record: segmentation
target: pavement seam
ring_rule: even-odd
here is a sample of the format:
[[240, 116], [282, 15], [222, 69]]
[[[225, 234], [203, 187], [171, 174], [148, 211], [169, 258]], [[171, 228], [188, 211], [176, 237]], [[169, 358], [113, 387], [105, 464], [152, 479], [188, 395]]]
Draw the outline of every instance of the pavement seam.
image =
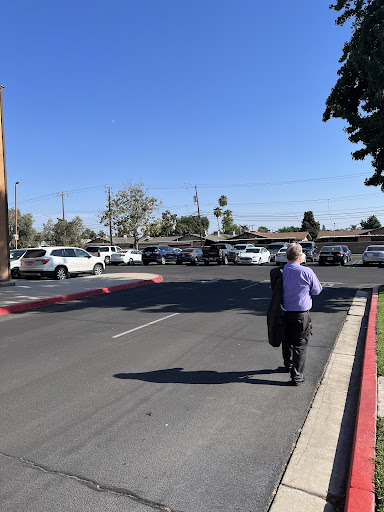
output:
[[121, 497], [125, 497], [133, 501], [152, 508], [156, 510], [160, 510], [168, 512], [181, 512], [160, 503], [149, 500], [141, 497], [129, 490], [128, 489], [104, 485], [99, 483], [94, 480], [68, 472], [53, 469], [22, 457], [13, 456], [0, 451], [0, 456], [16, 461], [20, 462], [32, 469], [55, 476], [59, 476], [77, 481], [80, 485], [84, 485], [95, 492], [105, 492], [116, 495]]

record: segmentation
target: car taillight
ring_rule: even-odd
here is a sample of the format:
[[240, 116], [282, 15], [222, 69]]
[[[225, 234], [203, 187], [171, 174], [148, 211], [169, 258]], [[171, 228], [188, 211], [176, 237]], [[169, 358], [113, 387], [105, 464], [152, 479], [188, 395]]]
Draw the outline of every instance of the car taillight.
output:
[[43, 259], [38, 261], [43, 264], [47, 264], [50, 260], [51, 259]]
[[339, 256], [343, 256], [343, 253], [341, 252], [338, 253]]
[[219, 250], [219, 256], [222, 256], [222, 250]]
[[124, 257], [125, 256], [127, 255], [124, 253], [119, 253], [119, 255]]
[[101, 253], [102, 252], [98, 251], [98, 257], [101, 257]]

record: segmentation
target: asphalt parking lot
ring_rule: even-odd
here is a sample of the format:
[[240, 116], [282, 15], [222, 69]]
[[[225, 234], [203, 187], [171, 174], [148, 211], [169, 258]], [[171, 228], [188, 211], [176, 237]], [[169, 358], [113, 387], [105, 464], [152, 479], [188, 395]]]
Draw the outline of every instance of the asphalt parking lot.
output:
[[159, 284], [45, 307], [0, 318], [2, 359], [0, 365], [1, 408], [8, 413], [3, 419], [0, 452], [1, 502], [6, 512], [79, 510], [85, 512], [165, 510], [188, 512], [199, 510], [206, 512], [266, 511], [306, 416], [318, 384], [357, 289], [368, 289], [384, 281], [384, 268], [362, 266], [357, 255], [345, 266], [323, 266], [310, 262], [324, 288], [320, 296], [315, 297], [312, 313], [313, 331], [308, 351], [305, 385], [295, 388], [288, 386], [288, 376], [280, 371], [282, 352], [269, 346], [266, 340], [266, 312], [270, 298], [269, 273], [274, 266], [163, 265], [107, 267], [107, 273], [148, 272], [161, 274], [165, 280]]

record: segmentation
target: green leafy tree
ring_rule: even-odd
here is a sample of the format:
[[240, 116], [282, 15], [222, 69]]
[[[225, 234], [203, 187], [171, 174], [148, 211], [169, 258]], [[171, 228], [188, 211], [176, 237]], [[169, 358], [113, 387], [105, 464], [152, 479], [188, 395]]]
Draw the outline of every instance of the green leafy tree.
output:
[[307, 232], [311, 235], [312, 239], [315, 240], [320, 230], [320, 226], [319, 222], [316, 222], [312, 211], [306, 211], [308, 212], [304, 212], [304, 214], [300, 231]]
[[348, 20], [352, 20], [352, 35], [350, 40], [345, 43], [340, 61], [342, 66], [338, 72], [339, 77], [326, 102], [326, 107], [323, 117], [323, 121], [328, 121], [331, 117], [345, 119], [349, 125], [345, 128], [349, 141], [362, 147], [351, 154], [355, 160], [364, 160], [367, 156], [371, 156], [374, 174], [365, 180], [365, 184], [369, 186], [380, 186], [384, 192], [384, 136], [384, 91], [383, 87], [384, 79], [384, 7], [383, 2], [372, 0], [338, 0], [331, 8], [340, 13], [335, 23], [342, 25]]
[[268, 227], [263, 226], [259, 226], [257, 230], [257, 232], [262, 233], [267, 233], [271, 231], [267, 228]]
[[49, 245], [58, 245], [81, 246], [85, 229], [82, 219], [77, 215], [73, 220], [69, 221], [59, 218], [55, 224], [51, 218], [43, 226], [43, 230], [40, 235], [42, 240]]
[[222, 215], [222, 209], [220, 207], [216, 207], [213, 211], [215, 217], [216, 217], [218, 225], [218, 231], [220, 230], [219, 219]]
[[160, 236], [170, 236], [175, 235], [175, 229], [177, 217], [177, 214], [173, 214], [168, 210], [164, 211], [166, 212], [162, 212], [162, 216], [159, 224], [160, 228], [159, 232]]
[[82, 234], [82, 239], [86, 240], [87, 239], [92, 239], [90, 240], [97, 238], [97, 236], [96, 232], [90, 229], [91, 228], [86, 228]]
[[[190, 215], [188, 216], [182, 216], [177, 218], [176, 221], [175, 231], [175, 235], [198, 234], [200, 231], [199, 220], [199, 216]], [[205, 216], [201, 216], [201, 224], [202, 230], [208, 231], [209, 225], [209, 219]]]
[[372, 215], [365, 220], [361, 220], [360, 224], [361, 224], [362, 229], [374, 229], [382, 227], [380, 222], [375, 215]]
[[[17, 220], [18, 224], [17, 229], [19, 238], [18, 239], [18, 248], [25, 248], [29, 247], [34, 244], [36, 237], [37, 233], [33, 226], [33, 215], [29, 213], [21, 215], [19, 208], [17, 211]], [[8, 209], [9, 238], [10, 248], [15, 248], [15, 208]]]
[[281, 233], [292, 232], [298, 232], [302, 229], [300, 227], [290, 226], [286, 227], [284, 227], [277, 230], [277, 232]]
[[227, 206], [228, 202], [227, 196], [223, 195], [218, 199], [219, 206], [222, 208], [226, 206]]
[[224, 234], [230, 234], [228, 233], [235, 231], [235, 233], [238, 229], [237, 225], [234, 222], [233, 216], [233, 212], [232, 211], [228, 209], [223, 212], [222, 226]]
[[148, 195], [143, 183], [140, 182], [136, 184], [128, 184], [122, 189], [117, 191], [116, 194], [111, 194], [110, 208], [108, 203], [106, 209], [101, 212], [100, 217], [100, 222], [106, 226], [109, 226], [109, 218], [111, 217], [112, 226], [114, 231], [120, 236], [128, 235], [133, 237], [135, 246], [137, 249], [139, 238], [144, 234], [148, 234], [151, 226], [155, 220], [154, 215], [157, 210], [161, 206], [161, 202], [156, 198]]
[[360, 225], [356, 224], [352, 224], [349, 228], [349, 230], [354, 230], [358, 229], [358, 226]]
[[249, 231], [249, 226], [247, 225], [238, 225], [237, 228], [237, 232], [238, 230], [239, 234], [241, 234]]

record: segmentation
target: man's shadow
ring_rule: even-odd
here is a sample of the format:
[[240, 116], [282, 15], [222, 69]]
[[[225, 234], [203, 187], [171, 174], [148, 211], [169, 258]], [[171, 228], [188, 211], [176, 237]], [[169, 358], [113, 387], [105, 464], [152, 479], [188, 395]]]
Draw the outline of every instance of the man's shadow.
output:
[[199, 371], [183, 371], [183, 368], [174, 368], [138, 373], [118, 373], [113, 376], [119, 379], [138, 380], [155, 383], [197, 384], [205, 384], [209, 385], [216, 384], [241, 383], [254, 384], [260, 384], [280, 386], [288, 386], [289, 382], [276, 381], [272, 380], [253, 378], [254, 375], [277, 374], [284, 373], [284, 368], [280, 367], [276, 369], [269, 369], [253, 371], [233, 372]]

